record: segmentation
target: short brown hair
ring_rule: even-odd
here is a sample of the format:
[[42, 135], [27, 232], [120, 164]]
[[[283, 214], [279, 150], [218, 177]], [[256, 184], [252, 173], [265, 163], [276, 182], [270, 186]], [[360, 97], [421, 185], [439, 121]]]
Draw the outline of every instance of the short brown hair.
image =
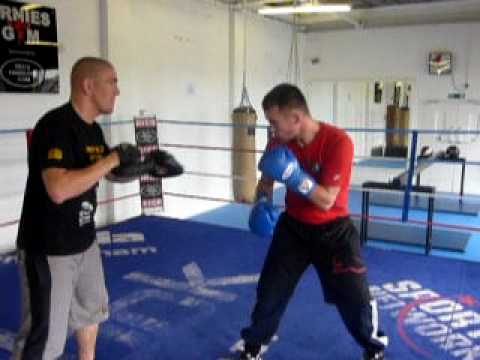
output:
[[96, 57], [83, 57], [76, 61], [72, 68], [70, 80], [71, 80], [71, 85], [72, 87], [76, 84], [81, 80], [87, 77], [94, 77], [102, 70], [106, 68], [113, 68], [113, 65], [108, 61], [104, 59]]
[[277, 105], [280, 109], [287, 108], [296, 109], [300, 109], [306, 113], [310, 114], [308, 106], [305, 97], [301, 91], [297, 86], [287, 83], [283, 83], [276, 86], [271, 90], [267, 93], [263, 99], [262, 104], [264, 111], [268, 110]]

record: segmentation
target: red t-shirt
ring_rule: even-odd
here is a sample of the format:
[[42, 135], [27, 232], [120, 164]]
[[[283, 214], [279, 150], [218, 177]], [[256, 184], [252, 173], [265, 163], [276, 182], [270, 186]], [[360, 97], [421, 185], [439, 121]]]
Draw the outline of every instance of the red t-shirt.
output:
[[[289, 215], [301, 221], [312, 224], [321, 224], [329, 222], [339, 217], [349, 216], [348, 203], [348, 194], [350, 182], [353, 156], [353, 144], [350, 138], [343, 130], [331, 125], [322, 122], [320, 129], [311, 143], [302, 147], [296, 141], [292, 141], [286, 144], [295, 154], [303, 170], [315, 178], [318, 184], [326, 186], [340, 186], [340, 190], [333, 206], [327, 211], [321, 209], [315, 205], [305, 197], [293, 191], [287, 189], [286, 200], [286, 210]], [[267, 147], [273, 147], [276, 145], [274, 140]]]

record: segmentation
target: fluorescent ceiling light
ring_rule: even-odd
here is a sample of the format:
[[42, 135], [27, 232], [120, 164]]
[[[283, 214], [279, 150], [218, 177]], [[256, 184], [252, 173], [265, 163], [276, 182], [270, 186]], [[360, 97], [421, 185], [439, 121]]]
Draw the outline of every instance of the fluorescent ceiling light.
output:
[[264, 7], [258, 10], [258, 13], [264, 15], [280, 15], [295, 14], [318, 13], [348, 12], [351, 11], [351, 5], [347, 4], [318, 4], [314, 5], [310, 4], [294, 6], [284, 6], [280, 7], [278, 6]]

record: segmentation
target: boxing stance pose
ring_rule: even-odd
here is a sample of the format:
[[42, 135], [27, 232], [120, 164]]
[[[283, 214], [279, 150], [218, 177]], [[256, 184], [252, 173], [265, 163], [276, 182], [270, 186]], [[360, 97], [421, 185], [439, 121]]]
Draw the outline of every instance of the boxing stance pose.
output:
[[[259, 163], [259, 170], [263, 173], [257, 188], [259, 200], [252, 210], [249, 221], [252, 231], [267, 234], [275, 222], [276, 210], [271, 203], [274, 180], [286, 184], [286, 210], [280, 216], [274, 229], [272, 241], [262, 269], [257, 289], [257, 298], [251, 317], [251, 324], [240, 332], [246, 344], [240, 359], [260, 359], [260, 345], [268, 343], [276, 331], [291, 296], [301, 276], [310, 264], [314, 266], [322, 286], [325, 301], [336, 306], [349, 332], [364, 350], [364, 359], [384, 359], [384, 349], [387, 345], [388, 339], [378, 327], [377, 305], [370, 295], [358, 234], [349, 217], [348, 194], [353, 156], [353, 143], [343, 130], [322, 122], [315, 121], [311, 116], [304, 96], [295, 85], [281, 84], [272, 89], [264, 98], [262, 106], [273, 131], [273, 137]], [[323, 358], [320, 352], [318, 358]]]

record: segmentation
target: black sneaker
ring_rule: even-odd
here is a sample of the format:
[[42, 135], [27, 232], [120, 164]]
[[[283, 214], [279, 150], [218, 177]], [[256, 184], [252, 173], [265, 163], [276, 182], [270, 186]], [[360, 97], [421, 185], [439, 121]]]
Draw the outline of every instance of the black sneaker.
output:
[[242, 352], [240, 356], [240, 360], [263, 360], [259, 352], [257, 355], [252, 355], [251, 353], [243, 352]]
[[246, 343], [244, 349], [241, 354], [240, 356], [240, 360], [262, 360], [261, 353], [260, 355], [261, 346], [256, 344]]
[[385, 358], [384, 351], [382, 350], [377, 352], [372, 353], [368, 352], [365, 351], [363, 355], [363, 360], [384, 360]]

